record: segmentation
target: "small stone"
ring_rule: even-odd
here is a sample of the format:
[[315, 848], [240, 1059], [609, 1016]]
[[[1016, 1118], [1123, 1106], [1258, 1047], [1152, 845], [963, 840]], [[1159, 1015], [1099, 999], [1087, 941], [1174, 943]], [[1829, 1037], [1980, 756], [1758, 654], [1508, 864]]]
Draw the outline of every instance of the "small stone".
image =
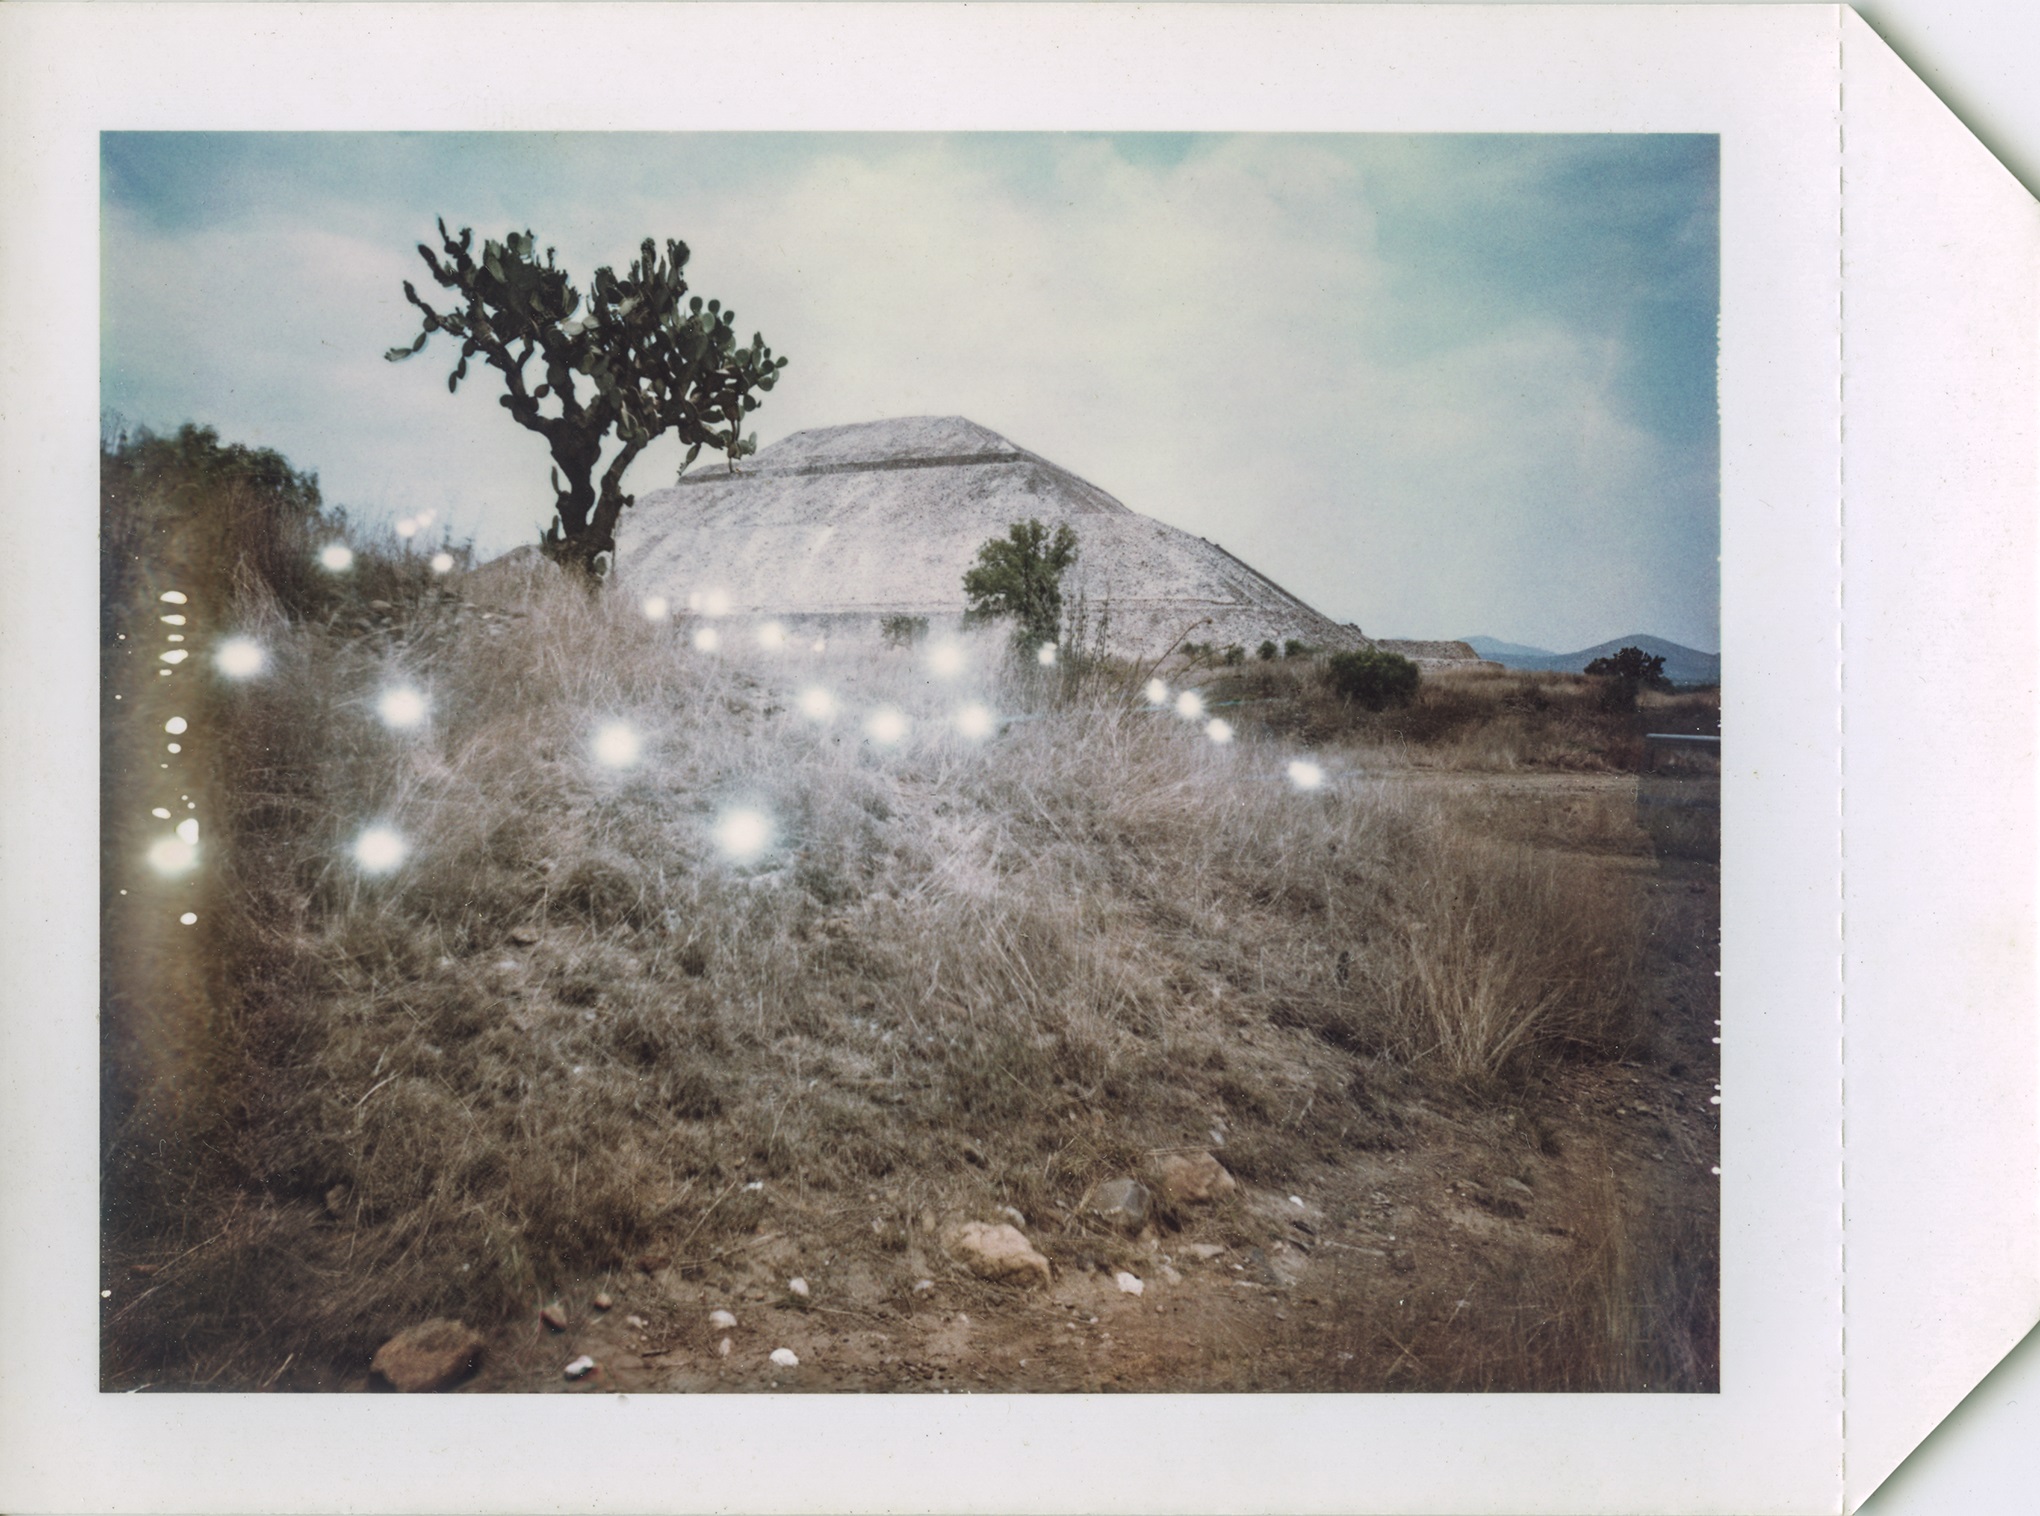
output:
[[596, 1310], [606, 1311], [612, 1308], [614, 1304], [613, 1297], [606, 1292], [599, 1292], [593, 1297], [592, 1304]]
[[569, 1324], [569, 1318], [563, 1305], [557, 1300], [543, 1308], [540, 1314], [541, 1320], [548, 1328], [556, 1332], [564, 1332]]
[[1128, 1272], [1120, 1271], [1115, 1274], [1115, 1284], [1120, 1292], [1138, 1297], [1144, 1293], [1144, 1281]]
[[797, 1355], [790, 1349], [782, 1347], [774, 1349], [768, 1357], [774, 1365], [784, 1368], [793, 1368], [799, 1366], [800, 1361]]
[[1164, 1157], [1157, 1166], [1159, 1193], [1169, 1204], [1208, 1204], [1237, 1188], [1237, 1181], [1209, 1152], [1202, 1152], [1192, 1155], [1174, 1154]]
[[351, 1192], [351, 1187], [347, 1182], [343, 1181], [333, 1185], [326, 1190], [323, 1197], [323, 1206], [328, 1216], [338, 1221], [343, 1215], [345, 1204]]
[[1519, 1179], [1513, 1178], [1506, 1178], [1501, 1181], [1501, 1187], [1518, 1193], [1525, 1196], [1533, 1196], [1535, 1192], [1530, 1185]]
[[1100, 1183], [1086, 1197], [1083, 1208], [1113, 1226], [1129, 1234], [1138, 1232], [1147, 1220], [1151, 1198], [1147, 1188], [1132, 1178], [1118, 1178]]
[[667, 1266], [670, 1261], [670, 1255], [661, 1253], [647, 1253], [638, 1258], [637, 1265], [640, 1270], [648, 1274], [653, 1273]]
[[920, 1294], [932, 1291], [935, 1285], [932, 1279], [923, 1278], [915, 1283], [912, 1287], [913, 1293]]
[[1172, 1285], [1182, 1284], [1183, 1280], [1182, 1274], [1171, 1265], [1164, 1263], [1159, 1270], [1160, 1278], [1166, 1283]]
[[731, 1338], [724, 1336], [719, 1342], [717, 1350], [719, 1356], [725, 1358], [731, 1355], [733, 1346]]
[[625, 1317], [627, 1324], [637, 1330], [642, 1331], [648, 1327], [648, 1321], [641, 1316], [633, 1313]]
[[592, 1357], [584, 1354], [569, 1362], [564, 1368], [564, 1377], [570, 1380], [580, 1380], [595, 1371], [596, 1364]]
[[788, 1288], [790, 1293], [801, 1300], [806, 1300], [810, 1298], [811, 1293], [809, 1285], [804, 1277], [794, 1277], [788, 1281]]
[[1221, 1245], [1210, 1243], [1192, 1243], [1185, 1246], [1184, 1251], [1201, 1261], [1209, 1262], [1223, 1256], [1227, 1249]]
[[733, 1313], [725, 1309], [718, 1309], [710, 1313], [708, 1320], [710, 1327], [721, 1330], [735, 1329], [738, 1320]]
[[444, 1388], [464, 1376], [472, 1367], [484, 1343], [481, 1335], [459, 1322], [441, 1317], [402, 1331], [378, 1348], [370, 1368], [401, 1392], [427, 1392]]
[[1299, 1208], [1305, 1208], [1305, 1202], [1300, 1196], [1292, 1195], [1289, 1197], [1290, 1204]]
[[999, 1208], [998, 1213], [1010, 1220], [1015, 1227], [1024, 1230], [1027, 1224], [1025, 1215], [1015, 1207], [1008, 1205]]
[[541, 934], [537, 928], [529, 925], [521, 925], [512, 930], [509, 941], [518, 946], [533, 946], [541, 940]]
[[1032, 1247], [1024, 1235], [1010, 1225], [992, 1225], [981, 1222], [966, 1222], [950, 1228], [944, 1237], [944, 1248], [980, 1278], [1026, 1285], [1036, 1283], [1047, 1289], [1052, 1281], [1049, 1260]]

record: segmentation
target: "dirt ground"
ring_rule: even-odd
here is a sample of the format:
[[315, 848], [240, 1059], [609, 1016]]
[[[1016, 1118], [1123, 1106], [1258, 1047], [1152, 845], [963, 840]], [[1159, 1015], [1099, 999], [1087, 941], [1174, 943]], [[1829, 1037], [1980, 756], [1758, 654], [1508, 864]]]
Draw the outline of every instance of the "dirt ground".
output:
[[[1130, 1238], [1074, 1212], [1024, 1217], [1024, 1233], [1055, 1265], [1048, 1289], [996, 1285], [973, 1278], [944, 1255], [938, 1236], [955, 1217], [907, 1213], [888, 1191], [822, 1209], [768, 1186], [756, 1234], [713, 1257], [689, 1257], [681, 1235], [564, 1300], [564, 1331], [533, 1318], [496, 1334], [465, 1390], [587, 1393], [877, 1391], [976, 1392], [1330, 1390], [1514, 1387], [1482, 1378], [1481, 1344], [1512, 1333], [1530, 1358], [1564, 1327], [1527, 1303], [1522, 1281], [1566, 1274], [1628, 1282], [1645, 1267], [1641, 1237], [1669, 1238], [1711, 1320], [1718, 1199], [1718, 868], [1712, 861], [1653, 856], [1640, 834], [1577, 836], [1567, 819], [1633, 796], [1636, 779], [1617, 775], [1410, 775], [1394, 776], [1455, 806], [1488, 807], [1494, 825], [1536, 845], [1591, 851], [1635, 879], [1653, 923], [1645, 978], [1652, 1031], [1627, 1061], [1557, 1064], [1527, 1087], [1465, 1096], [1384, 1093], [1394, 1143], [1320, 1153], [1279, 1192], [1246, 1186], [1206, 1207], [1178, 1207]], [[1672, 1343], [1645, 1360], [1683, 1365], [1683, 1389], [1712, 1376], [1712, 1343]], [[1241, 1038], [1310, 1038], [1310, 1032], [1271, 1024], [1240, 1028]], [[1657, 1389], [1634, 1368], [1600, 1388]], [[585, 1354], [596, 1367], [570, 1382], [564, 1366]], [[773, 1350], [790, 1349], [798, 1366], [774, 1364]], [[711, 1324], [714, 1311], [733, 1314], [734, 1327]], [[381, 1388], [365, 1371], [349, 1388]]]

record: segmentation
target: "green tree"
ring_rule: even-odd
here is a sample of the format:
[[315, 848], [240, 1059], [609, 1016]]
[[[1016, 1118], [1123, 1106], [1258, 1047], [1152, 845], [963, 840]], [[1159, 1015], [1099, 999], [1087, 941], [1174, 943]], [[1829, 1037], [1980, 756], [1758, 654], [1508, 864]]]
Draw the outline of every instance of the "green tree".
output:
[[[741, 427], [785, 365], [756, 333], [748, 346], [737, 346], [733, 311], [688, 295], [686, 244], [668, 239], [663, 259], [649, 237], [625, 276], [598, 267], [586, 304], [549, 247], [541, 263], [530, 231], [487, 242], [477, 260], [470, 228], [452, 236], [440, 220], [441, 254], [421, 243], [417, 249], [438, 284], [456, 294], [460, 307], [441, 314], [406, 280], [405, 297], [422, 313], [423, 329], [411, 346], [389, 349], [389, 361], [404, 361], [441, 331], [461, 344], [447, 387], [454, 392], [476, 356], [498, 371], [508, 391], [499, 401], [518, 423], [545, 438], [554, 462], [556, 515], [540, 543], [549, 558], [594, 577], [599, 556], [614, 553], [617, 520], [634, 499], [620, 487], [627, 468], [654, 439], [671, 431], [687, 449], [682, 473], [707, 446], [723, 453], [731, 465], [757, 448]], [[597, 481], [605, 440], [613, 432], [620, 445]], [[526, 371], [538, 360], [537, 380]]]
[[1011, 617], [1016, 622], [1015, 641], [1024, 651], [1056, 643], [1060, 638], [1062, 611], [1061, 577], [1078, 556], [1078, 538], [1067, 524], [1058, 525], [1052, 534], [1039, 520], [1011, 524], [1006, 539], [993, 538], [980, 547], [975, 565], [963, 575], [967, 624]]
[[1587, 665], [1584, 673], [1603, 680], [1601, 700], [1604, 707], [1611, 710], [1636, 710], [1639, 692], [1645, 688], [1660, 690], [1672, 687], [1663, 672], [1665, 657], [1648, 655], [1640, 647], [1624, 646], [1613, 656], [1596, 658]]

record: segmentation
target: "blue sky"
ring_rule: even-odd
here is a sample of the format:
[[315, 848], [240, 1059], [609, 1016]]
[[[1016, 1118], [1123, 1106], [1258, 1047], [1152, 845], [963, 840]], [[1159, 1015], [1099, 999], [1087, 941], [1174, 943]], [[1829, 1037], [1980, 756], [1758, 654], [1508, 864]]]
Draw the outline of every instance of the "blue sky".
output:
[[[1706, 136], [1312, 136], [1161, 134], [383, 134], [111, 134], [103, 139], [102, 393], [107, 408], [159, 430], [196, 419], [318, 472], [329, 499], [367, 517], [435, 510], [489, 552], [530, 540], [551, 509], [544, 446], [505, 418], [483, 371], [450, 397], [438, 344], [403, 366], [380, 357], [417, 330], [401, 292], [438, 215], [487, 237], [529, 227], [577, 273], [628, 261], [645, 235], [688, 241], [695, 293], [720, 298], [792, 362], [755, 421], [763, 443], [804, 427], [921, 413], [964, 414], [1069, 467], [1144, 512], [1219, 542], [1327, 612], [1385, 637], [1488, 634], [1563, 650], [1641, 631], [1711, 650], [1718, 645], [1718, 152]], [[653, 448], [627, 481], [640, 494], [670, 479], [678, 451]]]

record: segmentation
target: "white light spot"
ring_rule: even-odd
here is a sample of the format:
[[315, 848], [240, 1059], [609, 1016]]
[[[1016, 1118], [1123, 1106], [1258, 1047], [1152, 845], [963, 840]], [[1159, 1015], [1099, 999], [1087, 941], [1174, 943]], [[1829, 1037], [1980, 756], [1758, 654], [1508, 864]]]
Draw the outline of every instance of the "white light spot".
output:
[[877, 745], [889, 747], [897, 744], [904, 739], [908, 729], [907, 717], [896, 708], [887, 705], [874, 712], [865, 722], [864, 730], [868, 738]]
[[927, 662], [932, 673], [942, 678], [952, 678], [963, 672], [967, 661], [964, 648], [954, 641], [944, 640], [931, 645], [927, 655]]
[[317, 559], [323, 568], [335, 573], [344, 572], [351, 568], [354, 560], [354, 554], [351, 548], [343, 542], [336, 541], [328, 544], [322, 548]]
[[391, 827], [376, 825], [368, 828], [359, 835], [353, 847], [353, 852], [357, 865], [365, 872], [373, 875], [387, 873], [401, 864], [409, 850], [408, 842]]
[[186, 640], [183, 634], [175, 633], [167, 634], [166, 641], [173, 643], [181, 643]]
[[194, 817], [188, 817], [178, 822], [175, 829], [176, 835], [184, 842], [195, 845], [199, 839], [199, 821]]
[[1321, 788], [1325, 781], [1325, 774], [1321, 766], [1312, 760], [1298, 759], [1290, 762], [1287, 767], [1287, 775], [1291, 784], [1300, 791], [1311, 791]]
[[195, 924], [198, 918], [195, 912], [186, 912], [179, 916], [180, 924], [189, 926]]
[[669, 601], [665, 597], [656, 595], [645, 597], [641, 606], [642, 612], [646, 619], [656, 623], [665, 621], [669, 618], [671, 609]]
[[267, 662], [267, 653], [260, 644], [244, 636], [226, 638], [218, 647], [214, 656], [214, 662], [219, 671], [231, 678], [248, 678], [260, 673]]
[[713, 830], [714, 840], [728, 859], [739, 864], [752, 862], [766, 852], [772, 844], [775, 834], [773, 823], [763, 811], [752, 807], [738, 807], [727, 811], [718, 819]]
[[434, 573], [442, 575], [452, 571], [455, 565], [455, 561], [452, 554], [443, 550], [434, 554], [430, 561], [430, 567]]
[[812, 645], [812, 651], [818, 654], [825, 653], [827, 644], [825, 638], [817, 638]]
[[169, 614], [158, 617], [163, 624], [180, 627], [187, 624], [187, 617], [182, 614]]
[[597, 760], [607, 766], [619, 769], [630, 767], [638, 761], [642, 750], [641, 738], [633, 728], [622, 722], [610, 722], [600, 728], [593, 739], [592, 750]]
[[187, 596], [181, 592], [173, 590], [164, 592], [159, 596], [160, 602], [172, 604], [182, 605], [187, 603]]
[[959, 732], [968, 739], [979, 740], [990, 736], [995, 728], [996, 722], [992, 712], [981, 702], [970, 702], [957, 713], [956, 725]]
[[172, 813], [167, 808], [161, 807], [152, 808], [151, 815], [161, 819], [170, 819]]
[[760, 647], [769, 650], [776, 650], [784, 647], [787, 640], [785, 626], [776, 620], [763, 623], [756, 631], [756, 639]]
[[190, 655], [187, 649], [174, 649], [159, 655], [161, 661], [173, 665], [180, 663]]
[[1195, 691], [1187, 690], [1179, 694], [1174, 703], [1175, 713], [1184, 720], [1193, 721], [1202, 719], [1205, 714], [1205, 703], [1201, 695]]
[[415, 518], [407, 517], [399, 520], [395, 523], [395, 531], [400, 538], [408, 539], [414, 536], [420, 528], [420, 524]]
[[710, 589], [700, 593], [700, 608], [703, 614], [712, 617], [721, 617], [729, 614], [731, 607], [731, 600], [727, 591], [719, 589]]
[[182, 735], [188, 728], [187, 719], [177, 715], [165, 722], [164, 730], [171, 735]]
[[165, 837], [152, 844], [146, 855], [150, 866], [165, 877], [176, 877], [189, 871], [197, 863], [197, 849], [194, 843], [178, 837]]
[[826, 722], [833, 719], [838, 710], [838, 704], [834, 696], [818, 686], [810, 686], [800, 692], [797, 698], [797, 707], [803, 715], [816, 722]]
[[418, 514], [416, 518], [418, 525], [421, 530], [431, 525], [436, 519], [436, 510], [428, 509]]
[[420, 692], [408, 686], [399, 686], [386, 690], [379, 699], [377, 708], [379, 716], [385, 724], [395, 729], [409, 729], [417, 727], [424, 721], [427, 713], [427, 702]]
[[174, 670], [167, 668], [157, 670], [160, 677], [167, 677], [171, 675]]
[[1718, 1177], [1722, 1172], [1719, 1165], [1711, 1165], [1710, 1170], [1711, 1174]]
[[181, 744], [175, 742], [171, 742], [166, 745], [168, 753], [174, 754], [178, 754], [182, 752]]
[[720, 635], [716, 629], [711, 627], [702, 627], [695, 630], [692, 636], [692, 644], [696, 650], [705, 653], [712, 653], [719, 648], [721, 640]]
[[1230, 723], [1222, 718], [1213, 718], [1204, 728], [1205, 734], [1211, 742], [1217, 745], [1224, 745], [1233, 741], [1234, 729]]
[[1037, 661], [1043, 667], [1053, 666], [1057, 661], [1057, 650], [1055, 644], [1042, 644], [1036, 655]]
[[1151, 678], [1144, 687], [1144, 696], [1151, 705], [1162, 706], [1169, 702], [1169, 688], [1160, 678]]

